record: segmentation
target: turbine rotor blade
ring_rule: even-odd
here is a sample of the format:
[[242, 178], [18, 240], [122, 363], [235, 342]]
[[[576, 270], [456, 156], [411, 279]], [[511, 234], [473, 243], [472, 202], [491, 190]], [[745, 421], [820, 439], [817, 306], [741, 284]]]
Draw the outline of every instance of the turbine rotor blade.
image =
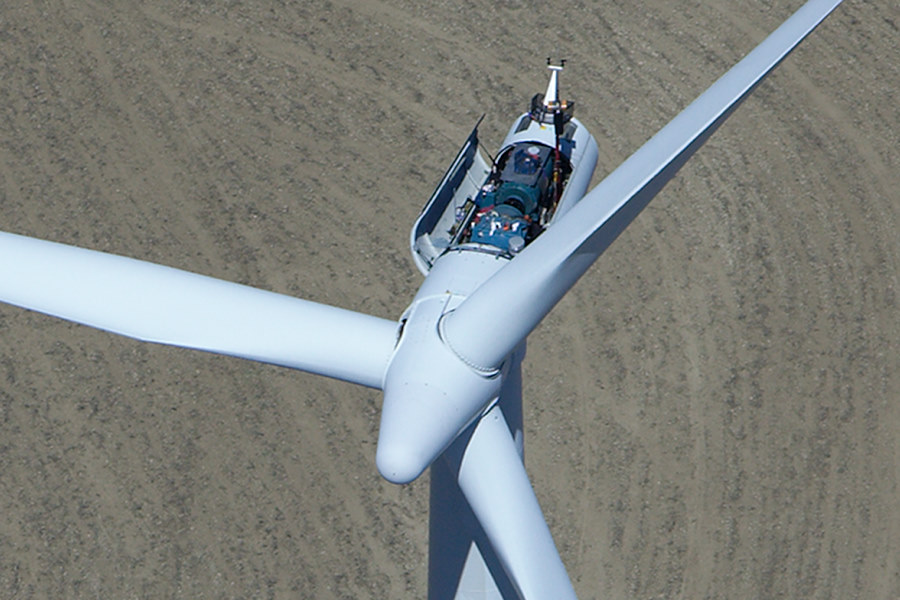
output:
[[445, 456], [458, 471], [458, 484], [510, 580], [523, 600], [575, 600], [575, 593], [546, 523], [514, 440], [511, 435], [499, 405], [495, 406], [478, 421], [469, 439], [460, 438]]
[[290, 367], [380, 389], [384, 373], [396, 341], [396, 322], [142, 261], [56, 243], [0, 232], [0, 301], [144, 341], [196, 349]]
[[[498, 366], [519, 342], [527, 336], [593, 263], [719, 126], [770, 72], [839, 4], [841, 0], [811, 0], [609, 175], [566, 214], [445, 317], [443, 328], [447, 343], [469, 363], [485, 370]], [[512, 319], [485, 319], [500, 305]]]

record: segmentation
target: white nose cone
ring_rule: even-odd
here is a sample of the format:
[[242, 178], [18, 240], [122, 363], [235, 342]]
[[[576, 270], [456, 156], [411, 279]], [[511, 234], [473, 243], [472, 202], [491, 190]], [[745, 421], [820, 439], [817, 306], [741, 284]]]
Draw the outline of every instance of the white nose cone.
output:
[[376, 457], [377, 470], [389, 481], [400, 484], [411, 482], [423, 472], [485, 408], [499, 393], [501, 379], [499, 375], [485, 376], [476, 372], [462, 362], [441, 340], [437, 332], [437, 324], [444, 304], [426, 300], [417, 304], [406, 324], [404, 335], [386, 373], [384, 383], [384, 398]]
[[387, 445], [379, 442], [376, 454], [376, 464], [380, 474], [387, 480], [396, 484], [405, 484], [414, 481], [430, 463], [421, 456], [413, 456], [404, 448], [398, 445]]
[[486, 378], [475, 373], [452, 355], [441, 360], [431, 360], [418, 351], [399, 361], [396, 357], [385, 379], [384, 398], [376, 457], [377, 470], [389, 481], [400, 484], [409, 483], [418, 477], [484, 409], [499, 393], [500, 377]]
[[445, 393], [438, 392], [422, 382], [404, 382], [389, 388], [386, 385], [376, 456], [377, 467], [382, 476], [389, 481], [399, 484], [409, 483], [419, 476], [455, 437], [458, 432], [466, 424], [463, 418], [454, 418], [440, 409], [451, 405]]

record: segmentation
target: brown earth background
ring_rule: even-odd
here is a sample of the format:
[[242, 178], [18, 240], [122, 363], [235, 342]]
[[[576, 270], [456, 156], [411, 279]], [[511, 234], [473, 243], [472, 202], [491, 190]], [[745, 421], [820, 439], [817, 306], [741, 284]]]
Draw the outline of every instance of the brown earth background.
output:
[[[900, 4], [848, 0], [743, 106], [602, 258], [530, 338], [525, 385], [527, 467], [580, 598], [899, 598], [900, 594], [900, 385], [898, 299], [900, 201]], [[799, 6], [799, 1], [545, 3], [336, 0], [313, 3], [258, 0], [219, 2], [51, 0], [3, 3], [0, 13], [0, 229], [140, 258], [395, 319], [421, 283], [408, 252], [408, 229], [463, 139], [482, 112], [484, 146], [494, 152], [511, 122], [546, 83], [545, 57], [568, 58], [562, 88], [600, 144], [599, 180]], [[0, 598], [422, 598], [426, 591], [427, 478], [401, 488], [380, 480], [373, 463], [381, 397], [377, 392], [275, 367], [136, 342], [2, 305], [0, 312]]]

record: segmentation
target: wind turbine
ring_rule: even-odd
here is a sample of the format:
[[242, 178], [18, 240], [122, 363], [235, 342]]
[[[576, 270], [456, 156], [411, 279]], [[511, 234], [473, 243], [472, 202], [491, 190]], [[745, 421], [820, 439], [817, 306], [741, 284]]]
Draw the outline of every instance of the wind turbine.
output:
[[[545, 96], [515, 122], [494, 163], [487, 163], [478, 151], [474, 131], [414, 227], [411, 242], [417, 264], [428, 276], [398, 323], [140, 261], [4, 233], [0, 237], [0, 300], [141, 340], [203, 350], [296, 368], [385, 391], [376, 460], [382, 476], [396, 483], [408, 483], [432, 465], [432, 543], [430, 597], [572, 598], [574, 593], [522, 464], [521, 369], [526, 337], [598, 257], [765, 76], [840, 3], [833, 0], [812, 0], [597, 186], [585, 195], [597, 154], [594, 141], [559, 98], [556, 64]], [[517, 180], [516, 173], [538, 175], [534, 180]], [[463, 529], [448, 529], [447, 522], [464, 523]]]

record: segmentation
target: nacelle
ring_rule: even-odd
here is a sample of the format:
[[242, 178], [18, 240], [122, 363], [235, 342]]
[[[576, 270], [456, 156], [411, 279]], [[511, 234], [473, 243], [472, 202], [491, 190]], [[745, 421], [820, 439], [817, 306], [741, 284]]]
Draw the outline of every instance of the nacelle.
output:
[[570, 117], [558, 128], [529, 112], [520, 116], [508, 132], [495, 163], [487, 162], [479, 150], [478, 124], [473, 130], [413, 226], [410, 241], [413, 257], [421, 272], [427, 275], [439, 257], [451, 251], [471, 251], [488, 253], [509, 260], [579, 201], [585, 195], [597, 162], [598, 151], [595, 139], [578, 120]]

